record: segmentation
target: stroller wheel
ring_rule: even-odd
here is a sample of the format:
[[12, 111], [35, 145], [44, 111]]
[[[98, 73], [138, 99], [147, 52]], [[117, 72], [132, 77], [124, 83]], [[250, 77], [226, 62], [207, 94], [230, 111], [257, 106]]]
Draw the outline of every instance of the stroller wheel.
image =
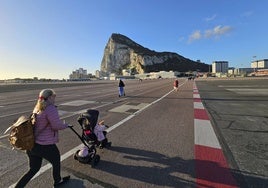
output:
[[100, 156], [98, 155], [96, 155], [92, 158], [91, 163], [91, 167], [93, 168], [98, 164], [100, 160]]
[[77, 160], [78, 160], [77, 156], [80, 150], [77, 150], [73, 156], [74, 159]]
[[92, 147], [89, 155], [91, 156], [89, 157], [93, 159], [95, 157], [96, 153], [97, 152], [95, 147]]

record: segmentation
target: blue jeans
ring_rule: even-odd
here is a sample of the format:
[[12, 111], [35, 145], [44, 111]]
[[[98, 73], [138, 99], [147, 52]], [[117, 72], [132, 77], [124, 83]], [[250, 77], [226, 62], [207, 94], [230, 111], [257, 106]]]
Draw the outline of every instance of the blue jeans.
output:
[[124, 95], [124, 87], [119, 87], [119, 95], [122, 96]]

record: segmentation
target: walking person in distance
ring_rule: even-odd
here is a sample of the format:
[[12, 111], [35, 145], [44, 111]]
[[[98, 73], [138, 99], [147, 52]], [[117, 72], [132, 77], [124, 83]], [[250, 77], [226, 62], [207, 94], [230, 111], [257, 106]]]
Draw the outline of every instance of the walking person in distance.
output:
[[119, 82], [119, 86], [118, 84], [119, 90], [119, 97], [124, 96], [125, 96], [125, 92], [124, 89], [125, 85], [123, 81], [120, 79]]
[[177, 92], [178, 90], [179, 83], [178, 79], [175, 79], [173, 85], [174, 90]]

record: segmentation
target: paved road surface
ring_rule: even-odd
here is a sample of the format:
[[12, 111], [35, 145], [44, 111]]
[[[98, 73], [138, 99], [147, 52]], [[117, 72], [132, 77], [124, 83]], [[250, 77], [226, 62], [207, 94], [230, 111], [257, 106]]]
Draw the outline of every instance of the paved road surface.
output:
[[232, 167], [233, 171], [235, 177], [242, 187], [268, 187], [268, 139], [267, 135], [268, 131], [268, 79], [256, 80], [257, 79], [247, 80], [239, 79], [237, 80], [225, 80], [201, 81], [197, 82], [198, 87], [200, 88], [199, 91], [203, 99], [203, 102], [210, 114], [211, 120], [214, 124], [214, 128], [217, 134], [229, 163]]
[[[62, 119], [74, 125], [76, 130], [81, 131], [76, 119], [78, 114], [89, 108], [97, 108], [100, 112], [100, 119], [104, 119], [107, 124], [111, 126], [107, 137], [113, 142], [111, 149], [98, 150], [101, 160], [97, 167], [93, 169], [89, 165], [81, 164], [72, 158], [72, 154], [81, 146], [81, 142], [71, 130], [61, 131], [59, 147], [62, 155], [62, 174], [71, 174], [71, 182], [62, 187], [181, 187], [208, 187], [212, 185], [222, 185], [226, 187], [234, 187], [238, 186], [249, 187], [267, 187], [267, 135], [267, 106], [267, 80], [261, 81], [195, 81], [204, 105], [207, 109], [214, 129], [230, 169], [225, 169], [230, 171], [235, 180], [235, 184], [224, 180], [213, 180], [207, 176], [200, 177], [196, 176], [194, 121], [194, 106], [193, 93], [194, 81], [180, 80], [179, 92], [172, 91], [173, 79], [160, 79], [142, 81], [126, 80], [126, 97], [118, 98], [117, 89], [117, 82], [106, 82], [102, 84], [95, 84], [91, 83], [62, 88], [55, 85], [57, 96], [56, 101]], [[2, 133], [18, 115], [30, 113], [40, 88], [32, 90], [24, 90], [16, 92], [0, 92], [0, 129]], [[24, 153], [10, 150], [6, 137], [1, 137], [0, 141], [1, 147], [0, 187], [7, 187], [13, 184], [27, 169], [27, 159]], [[44, 163], [43, 172], [29, 183], [28, 187], [52, 187], [51, 169]], [[205, 185], [196, 180], [201, 177], [204, 182], [213, 181]], [[204, 164], [212, 164], [205, 161]]]

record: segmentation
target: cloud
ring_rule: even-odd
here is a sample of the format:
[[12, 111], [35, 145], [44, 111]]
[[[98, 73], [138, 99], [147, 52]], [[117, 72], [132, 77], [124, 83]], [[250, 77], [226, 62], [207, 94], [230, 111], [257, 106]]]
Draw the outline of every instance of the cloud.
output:
[[199, 40], [203, 38], [219, 38], [219, 37], [228, 33], [232, 31], [233, 28], [230, 26], [223, 26], [219, 25], [211, 29], [206, 30], [203, 32], [202, 32], [199, 30], [194, 31], [189, 37], [188, 42], [190, 43], [194, 41]]
[[221, 36], [222, 35], [226, 34], [232, 30], [233, 29], [229, 26], [223, 26], [223, 27], [220, 25], [217, 26], [212, 29], [208, 30], [206, 30], [204, 35], [206, 38], [217, 37]]
[[189, 37], [189, 42], [190, 42], [201, 39], [202, 38], [201, 31], [199, 30], [197, 30], [193, 32]]
[[216, 14], [213, 15], [213, 16], [206, 18], [205, 19], [206, 22], [209, 22], [215, 19], [216, 18]]
[[255, 13], [252, 11], [247, 11], [243, 13], [242, 12], [241, 17], [249, 17], [253, 15]]

